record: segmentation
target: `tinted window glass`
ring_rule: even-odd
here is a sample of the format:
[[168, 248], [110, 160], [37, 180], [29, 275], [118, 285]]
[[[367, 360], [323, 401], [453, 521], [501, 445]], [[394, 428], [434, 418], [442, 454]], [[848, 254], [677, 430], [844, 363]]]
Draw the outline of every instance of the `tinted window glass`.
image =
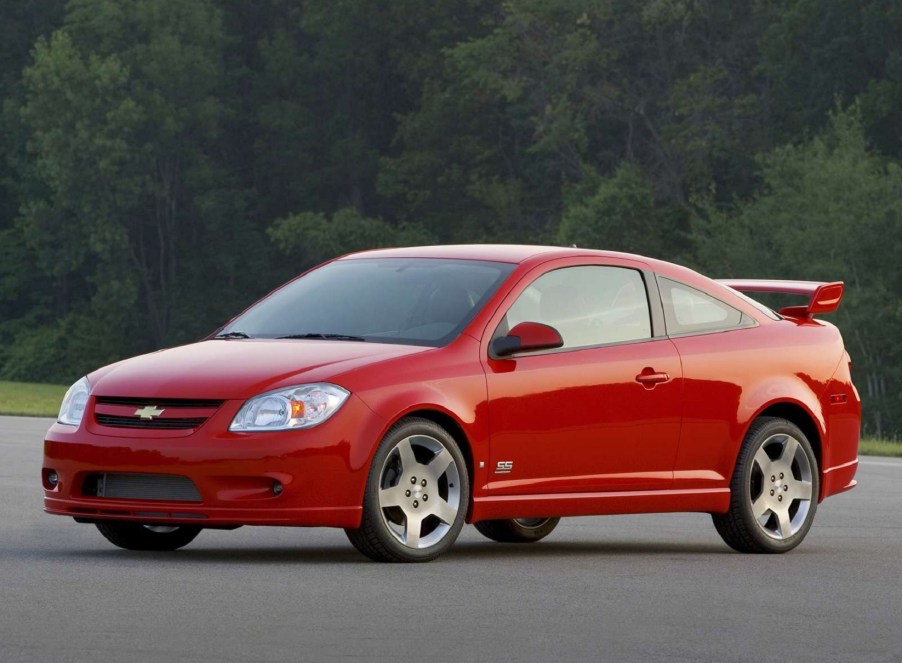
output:
[[362, 337], [368, 341], [439, 346], [453, 339], [474, 316], [513, 268], [512, 264], [465, 260], [429, 259], [352, 259], [333, 262], [290, 283], [255, 305], [223, 329], [222, 333], [243, 332], [251, 336], [268, 338], [308, 334], [334, 334]]
[[752, 320], [740, 311], [714, 297], [692, 287], [664, 278], [658, 278], [668, 332], [672, 334], [714, 331], [747, 326], [753, 324]]
[[647, 295], [641, 273], [632, 269], [602, 266], [580, 266], [560, 269], [542, 275], [527, 287], [505, 315], [496, 336], [505, 335], [510, 328], [523, 321], [539, 322], [550, 325], [559, 331], [564, 341], [564, 348], [575, 348], [651, 338], [651, 327]]

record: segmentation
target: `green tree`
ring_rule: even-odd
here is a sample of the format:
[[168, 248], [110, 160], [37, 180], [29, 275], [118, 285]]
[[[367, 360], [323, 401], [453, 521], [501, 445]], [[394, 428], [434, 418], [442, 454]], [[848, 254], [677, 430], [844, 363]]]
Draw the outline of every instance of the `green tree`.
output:
[[902, 155], [902, 145], [898, 130], [902, 117], [902, 47], [898, 38], [902, 30], [902, 4], [895, 0], [793, 0], [775, 13], [761, 39], [758, 69], [768, 82], [771, 110], [772, 131], [777, 142], [794, 141], [800, 133], [818, 131], [827, 123], [827, 115], [837, 101], [843, 106], [858, 100], [865, 130], [875, 147], [885, 154]]
[[10, 341], [19, 329], [34, 328], [39, 312], [44, 305], [40, 291], [44, 280], [43, 276], [33, 263], [29, 250], [15, 227], [19, 200], [29, 195], [16, 176], [18, 165], [25, 161], [25, 139], [19, 115], [23, 95], [22, 70], [30, 60], [32, 48], [37, 38], [49, 35], [60, 24], [63, 14], [63, 0], [43, 0], [39, 2], [22, 2], [18, 0], [0, 0], [0, 68], [0, 147], [0, 367], [4, 362], [3, 357], [10, 347]]
[[655, 208], [652, 185], [645, 179], [636, 165], [627, 162], [620, 166], [611, 178], [603, 178], [588, 196], [571, 195], [565, 208], [557, 239], [560, 244], [573, 244], [583, 248], [603, 248], [660, 257], [665, 257], [668, 250], [677, 243], [675, 239], [667, 236], [661, 232], [663, 225], [657, 216], [662, 213]]
[[707, 216], [696, 219], [692, 233], [699, 265], [710, 273], [732, 277], [778, 278], [846, 281], [844, 302], [832, 320], [840, 326], [853, 359], [856, 381], [865, 400], [865, 431], [876, 435], [899, 434], [902, 425], [902, 346], [889, 331], [902, 325], [902, 309], [897, 300], [902, 287], [902, 270], [897, 257], [902, 254], [902, 167], [874, 153], [867, 143], [858, 109], [847, 112], [835, 112], [825, 132], [805, 144], [778, 148], [759, 159], [764, 186], [762, 192], [749, 201], [724, 210], [709, 208]]
[[320, 213], [299, 213], [277, 220], [267, 231], [273, 242], [286, 254], [301, 257], [303, 261], [297, 268], [304, 269], [331, 258], [351, 252], [376, 248], [403, 246], [414, 246], [433, 243], [435, 239], [419, 226], [404, 224], [395, 226], [380, 219], [361, 216], [354, 208], [346, 208], [337, 212], [330, 218]]
[[426, 3], [415, 0], [310, 0], [304, 3], [274, 3], [268, 18], [273, 21], [271, 30], [259, 39], [259, 60], [252, 88], [257, 98], [255, 156], [257, 170], [268, 175], [256, 182], [263, 217], [270, 220], [306, 209], [330, 214], [351, 206], [363, 215], [404, 216], [384, 202], [376, 190], [382, 156], [391, 151], [399, 117], [412, 109], [423, 81], [442, 57], [442, 49], [474, 33], [488, 0], [438, 0]]
[[[62, 29], [35, 47], [34, 62], [24, 73], [25, 101], [20, 111], [30, 156], [22, 165], [21, 179], [28, 192], [15, 230], [30, 250], [38, 269], [48, 278], [44, 295], [52, 301], [41, 322], [48, 329], [56, 329], [57, 348], [66, 348], [86, 324], [83, 335], [94, 337], [94, 349], [61, 366], [80, 371], [129, 353], [183, 340], [211, 330], [211, 321], [222, 321], [257, 290], [250, 277], [269, 246], [261, 232], [243, 222], [244, 196], [216, 156], [226, 110], [218, 97], [225, 74], [223, 63], [225, 37], [220, 13], [212, 4], [146, 1], [125, 6], [105, 0], [72, 0]], [[22, 329], [18, 341], [25, 348], [30, 330]], [[244, 251], [256, 245], [263, 251]]]
[[[757, 3], [675, 2], [624, 3], [609, 1], [524, 0], [502, 3], [487, 19], [491, 32], [448, 48], [446, 66], [424, 86], [418, 108], [404, 117], [395, 142], [404, 149], [386, 163], [380, 181], [383, 194], [397, 197], [444, 238], [479, 235], [484, 237], [536, 241], [553, 238], [570, 188], [593, 176], [612, 177], [623, 159], [637, 164], [653, 184], [655, 206], [668, 209], [656, 217], [662, 234], [676, 238], [685, 227], [694, 194], [713, 188], [726, 194], [751, 190], [751, 162], [736, 156], [744, 147], [767, 139], [760, 93], [761, 82], [753, 73], [757, 42], [769, 16]], [[474, 219], [471, 223], [453, 224], [454, 219]]]
[[[43, 329], [23, 328], [18, 339], [19, 351], [3, 372], [15, 378], [31, 371], [45, 380], [54, 363], [65, 367], [71, 339], [79, 335], [77, 320], [86, 321], [89, 313], [104, 315], [111, 332], [99, 335], [96, 350], [86, 353], [85, 362], [98, 362], [119, 356], [129, 334], [128, 313], [138, 298], [138, 285], [128, 272], [125, 258], [130, 250], [127, 234], [119, 218], [121, 199], [134, 197], [142, 185], [135, 175], [129, 141], [138, 129], [142, 114], [127, 92], [128, 71], [118, 58], [82, 57], [67, 34], [57, 32], [50, 41], [37, 43], [34, 64], [25, 71], [26, 101], [21, 110], [22, 124], [29, 129], [28, 159], [25, 163], [26, 183], [32, 195], [23, 202], [16, 232], [28, 248], [37, 270], [48, 280], [43, 294], [53, 303], [44, 311]], [[86, 335], [93, 336], [99, 330], [94, 326]], [[29, 362], [40, 362], [31, 369]]]

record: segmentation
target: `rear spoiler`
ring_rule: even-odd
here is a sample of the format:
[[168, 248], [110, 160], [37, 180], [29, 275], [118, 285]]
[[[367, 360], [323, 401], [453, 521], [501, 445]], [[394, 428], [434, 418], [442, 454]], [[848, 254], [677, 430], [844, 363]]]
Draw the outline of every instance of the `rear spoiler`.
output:
[[780, 309], [779, 313], [784, 316], [800, 318], [811, 318], [815, 315], [833, 312], [839, 307], [844, 291], [844, 282], [826, 282], [799, 281], [738, 279], [724, 279], [717, 282], [736, 290], [744, 293], [757, 292], [767, 292], [789, 294], [806, 295], [810, 298], [808, 304], [803, 306], [791, 306]]

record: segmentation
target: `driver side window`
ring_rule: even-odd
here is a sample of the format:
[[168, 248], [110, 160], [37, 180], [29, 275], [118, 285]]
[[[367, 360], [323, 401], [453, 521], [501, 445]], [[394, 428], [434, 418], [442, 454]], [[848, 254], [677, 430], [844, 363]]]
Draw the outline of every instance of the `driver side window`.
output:
[[561, 335], [564, 341], [563, 350], [651, 338], [651, 324], [646, 288], [640, 272], [633, 269], [604, 266], [578, 266], [558, 269], [542, 275], [527, 287], [507, 312], [494, 336], [501, 336], [518, 323], [526, 321], [543, 323], [554, 327]]

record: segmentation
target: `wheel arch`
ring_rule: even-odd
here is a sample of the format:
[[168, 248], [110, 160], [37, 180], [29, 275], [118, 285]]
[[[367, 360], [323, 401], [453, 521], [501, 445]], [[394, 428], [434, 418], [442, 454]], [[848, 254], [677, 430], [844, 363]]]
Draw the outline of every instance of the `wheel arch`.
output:
[[426, 407], [422, 407], [405, 413], [394, 420], [393, 425], [402, 419], [417, 417], [429, 420], [440, 426], [450, 434], [458, 445], [465, 460], [470, 481], [470, 497], [468, 511], [472, 508], [472, 501], [474, 481], [474, 467], [473, 452], [470, 441], [462, 425], [451, 415], [441, 410]]
[[812, 447], [818, 464], [818, 472], [820, 476], [820, 489], [819, 502], [822, 498], [823, 488], [823, 435], [815, 417], [809, 410], [799, 403], [788, 401], [781, 401], [766, 405], [749, 423], [747, 428], [756, 420], [762, 417], [776, 417], [784, 419], [796, 425], [805, 435]]
[[468, 521], [472, 507], [476, 482], [473, 443], [470, 436], [466, 431], [465, 425], [454, 415], [441, 406], [432, 404], [420, 404], [395, 414], [387, 421], [376, 441], [369, 450], [366, 466], [370, 466], [378, 448], [380, 442], [391, 429], [401, 421], [410, 418], [420, 418], [428, 420], [438, 425], [448, 432], [458, 445], [466, 463], [469, 479], [470, 502], [467, 515]]

